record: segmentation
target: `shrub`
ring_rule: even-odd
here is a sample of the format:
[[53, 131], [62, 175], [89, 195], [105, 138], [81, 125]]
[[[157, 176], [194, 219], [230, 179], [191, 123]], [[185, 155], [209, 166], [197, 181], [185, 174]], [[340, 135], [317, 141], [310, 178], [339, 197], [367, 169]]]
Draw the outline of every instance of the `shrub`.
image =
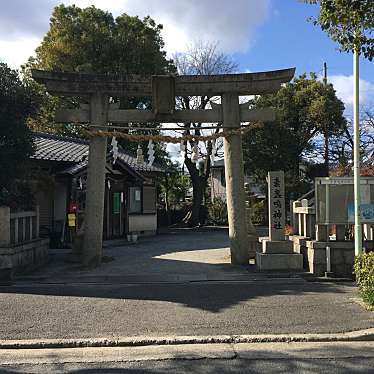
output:
[[227, 225], [228, 223], [227, 208], [226, 201], [220, 198], [215, 197], [208, 207], [208, 217], [209, 222], [215, 225]]
[[4, 187], [0, 190], [0, 206], [9, 206], [12, 212], [21, 211], [27, 211], [35, 209], [35, 202], [33, 193], [31, 188], [29, 184], [25, 181], [16, 181], [11, 184], [9, 190]]
[[267, 201], [263, 200], [261, 201], [257, 201], [252, 203], [251, 206], [251, 219], [253, 224], [256, 224], [263, 225], [267, 224]]
[[374, 252], [364, 254], [360, 255], [355, 258], [354, 272], [361, 296], [365, 302], [374, 307]]

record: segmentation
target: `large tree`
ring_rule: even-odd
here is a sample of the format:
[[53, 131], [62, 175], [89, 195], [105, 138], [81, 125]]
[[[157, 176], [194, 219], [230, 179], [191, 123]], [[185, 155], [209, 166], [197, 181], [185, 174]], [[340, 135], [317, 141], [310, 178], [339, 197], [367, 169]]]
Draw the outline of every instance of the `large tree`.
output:
[[[187, 168], [190, 176], [193, 189], [193, 195], [192, 208], [188, 216], [188, 223], [192, 226], [199, 224], [199, 215], [205, 196], [211, 169], [211, 158], [213, 150], [221, 148], [219, 141], [214, 148], [211, 141], [201, 142], [195, 142], [191, 141], [183, 143], [186, 149], [183, 161]], [[189, 47], [186, 53], [178, 54], [174, 56], [175, 63], [179, 74], [186, 75], [207, 75], [232, 73], [237, 68], [237, 64], [233, 61], [231, 57], [218, 50], [218, 43], [201, 42], [201, 41]], [[197, 97], [181, 97], [177, 98], [177, 105], [182, 109], [206, 109], [215, 98], [210, 96], [201, 96]], [[211, 134], [217, 130], [205, 130], [201, 129], [204, 124], [195, 122], [187, 122], [181, 125], [186, 134], [199, 136]], [[196, 164], [192, 158], [192, 148], [198, 147], [200, 159]]]
[[[298, 179], [299, 167], [302, 157], [315, 150], [313, 142], [318, 134], [322, 134], [328, 139], [331, 135], [339, 133], [345, 129], [346, 123], [343, 113], [344, 105], [336, 96], [335, 91], [332, 85], [325, 85], [317, 79], [316, 75], [312, 73], [309, 79], [304, 74], [282, 87], [277, 93], [262, 96], [255, 99], [252, 104], [257, 108], [270, 107], [276, 111], [276, 120], [272, 123], [266, 124], [261, 128], [254, 128], [246, 134], [243, 141], [244, 149], [244, 157], [247, 170], [261, 180], [265, 178], [267, 171], [281, 169], [289, 172], [292, 178]], [[325, 141], [324, 157], [329, 160], [329, 144]]]
[[96, 8], [93, 6], [83, 9], [73, 5], [69, 6], [60, 5], [54, 8], [50, 21], [50, 28], [40, 45], [36, 50], [36, 57], [35, 62], [37, 66], [44, 69], [61, 71], [78, 72], [129, 74], [160, 74], [168, 72], [173, 68], [170, 60], [166, 59], [166, 54], [163, 50], [164, 45], [161, 35], [162, 25], [157, 25], [153, 19], [146, 17], [142, 20], [138, 18], [123, 14], [114, 19], [112, 14]]
[[37, 110], [40, 102], [40, 97], [31, 86], [21, 81], [17, 71], [10, 69], [5, 63], [0, 63], [0, 172], [0, 205], [5, 204], [16, 203], [16, 201], [11, 201], [12, 195], [20, 189], [20, 183], [15, 183], [23, 179], [26, 170], [27, 161], [34, 151], [33, 144], [32, 135], [26, 124], [27, 118]]
[[319, 24], [322, 30], [328, 33], [332, 40], [338, 42], [342, 51], [353, 51], [356, 47], [359, 52], [371, 61], [374, 57], [374, 0], [305, 0], [306, 2], [320, 5], [320, 12], [318, 16], [314, 21], [315, 24]]
[[[142, 19], [124, 14], [114, 18], [112, 14], [99, 9], [93, 6], [86, 8], [81, 7], [60, 5], [54, 8], [50, 21], [50, 28], [37, 49], [35, 58], [30, 59], [28, 66], [41, 69], [59, 71], [72, 72], [112, 74], [139, 74], [143, 75], [164, 74], [176, 71], [172, 61], [166, 58], [166, 54], [163, 50], [164, 44], [161, 35], [162, 25], [157, 25], [154, 20], [149, 17]], [[58, 126], [51, 124], [55, 107], [61, 105], [61, 101], [46, 96], [45, 104], [41, 109], [38, 116], [31, 124], [34, 130], [52, 131], [57, 128], [59, 132], [80, 135], [73, 126]], [[120, 102], [121, 108], [151, 108], [151, 98], [122, 97], [113, 99]], [[128, 149], [136, 150], [137, 145], [120, 139], [120, 143]], [[83, 101], [79, 98], [69, 99], [69, 105], [75, 105], [77, 101]], [[159, 143], [155, 151], [162, 151]], [[148, 127], [154, 127], [153, 123]]]

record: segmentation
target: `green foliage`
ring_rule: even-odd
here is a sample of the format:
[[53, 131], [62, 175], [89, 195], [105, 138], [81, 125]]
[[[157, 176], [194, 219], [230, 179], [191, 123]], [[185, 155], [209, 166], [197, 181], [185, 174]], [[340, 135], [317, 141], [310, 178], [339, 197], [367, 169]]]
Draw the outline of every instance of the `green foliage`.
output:
[[115, 19], [112, 14], [98, 9], [93, 6], [84, 9], [74, 6], [59, 5], [55, 7], [50, 20], [50, 28], [36, 52], [35, 66], [48, 70], [92, 73], [137, 74], [148, 74], [165, 73], [173, 69], [171, 62], [166, 59], [166, 54], [162, 49], [164, 45], [161, 35], [162, 26], [155, 23], [150, 17], [146, 17], [142, 20], [137, 17], [131, 17], [124, 13]]
[[[54, 8], [50, 21], [50, 28], [37, 49], [35, 59], [30, 59], [25, 70], [32, 68], [59, 71], [120, 75], [127, 74], [138, 74], [143, 75], [164, 74], [176, 71], [172, 61], [167, 59], [165, 51], [163, 51], [164, 43], [161, 36], [162, 25], [157, 25], [153, 19], [146, 17], [142, 20], [137, 17], [130, 16], [125, 13], [115, 18], [109, 13], [92, 6], [87, 8], [60, 5]], [[82, 98], [53, 98], [45, 93], [43, 106], [36, 117], [30, 122], [30, 126], [37, 131], [55, 132], [71, 136], [83, 136], [78, 128], [69, 124], [56, 126], [53, 122], [54, 113], [57, 107], [63, 105], [73, 107], [77, 106], [79, 102], [87, 102]], [[119, 102], [122, 109], [133, 109], [138, 107], [149, 108], [151, 104], [149, 98], [122, 97], [112, 99]], [[120, 139], [118, 143], [128, 151], [136, 152], [137, 144]], [[155, 146], [156, 160], [162, 159], [166, 153], [163, 148]], [[154, 128], [154, 123], [148, 126]]]
[[341, 51], [352, 51], [357, 47], [358, 51], [371, 61], [374, 56], [374, 40], [373, 36], [374, 30], [374, 0], [306, 0], [306, 2], [314, 4], [320, 3], [320, 13], [317, 19], [314, 20], [314, 24], [319, 24], [322, 30], [328, 33], [331, 39], [339, 43]]
[[260, 200], [262, 201], [257, 201], [252, 203], [251, 206], [251, 219], [253, 224], [255, 224], [262, 225], [267, 224], [267, 208], [268, 210], [267, 201], [265, 200]]
[[305, 73], [283, 87], [276, 93], [259, 97], [253, 101], [253, 106], [257, 108], [271, 107], [276, 111], [276, 118], [274, 122], [265, 124], [263, 128], [256, 128], [247, 133], [243, 140], [245, 165], [248, 172], [263, 182], [268, 171], [275, 170], [283, 170], [288, 173], [290, 179], [298, 182], [299, 166], [302, 156], [306, 155], [314, 149], [312, 141], [316, 135], [321, 134], [327, 136], [338, 133], [345, 128], [346, 122], [343, 116], [344, 105], [336, 96], [335, 91], [332, 85], [325, 85], [317, 79], [316, 74], [312, 74], [308, 80]]
[[34, 209], [35, 200], [33, 192], [29, 182], [24, 180], [14, 180], [8, 187], [8, 189], [4, 188], [0, 190], [0, 206], [4, 205], [10, 207], [12, 211], [28, 211]]
[[216, 225], [227, 225], [228, 223], [227, 206], [226, 201], [218, 197], [215, 197], [212, 202], [208, 204], [208, 221], [213, 224]]
[[361, 296], [365, 302], [374, 307], [374, 252], [369, 253], [360, 255], [355, 258], [354, 272]]
[[185, 197], [188, 190], [191, 186], [190, 178], [186, 175], [181, 175], [176, 169], [176, 165], [172, 165], [175, 170], [171, 174], [164, 178], [160, 179], [158, 184], [160, 189], [160, 194], [161, 192], [163, 201], [167, 195], [168, 200], [168, 204], [169, 208], [174, 208], [183, 202]]
[[0, 62], [0, 171], [0, 189], [5, 195], [10, 194], [16, 180], [24, 176], [27, 165], [27, 161], [34, 151], [33, 144], [32, 135], [26, 124], [27, 117], [35, 113], [40, 103], [40, 97], [34, 89], [26, 83], [21, 81], [18, 75], [17, 71], [9, 69], [6, 64]]

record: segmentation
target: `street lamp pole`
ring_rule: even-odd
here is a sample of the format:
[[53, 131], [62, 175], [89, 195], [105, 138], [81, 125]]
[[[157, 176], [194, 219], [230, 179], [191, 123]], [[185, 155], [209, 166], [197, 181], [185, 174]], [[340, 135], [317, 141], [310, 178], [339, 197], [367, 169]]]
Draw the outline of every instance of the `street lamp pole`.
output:
[[354, 150], [353, 154], [354, 172], [354, 203], [355, 225], [354, 235], [355, 241], [355, 255], [358, 255], [362, 253], [362, 232], [360, 210], [361, 199], [360, 178], [360, 142], [359, 119], [359, 54], [356, 47], [353, 54], [354, 82]]

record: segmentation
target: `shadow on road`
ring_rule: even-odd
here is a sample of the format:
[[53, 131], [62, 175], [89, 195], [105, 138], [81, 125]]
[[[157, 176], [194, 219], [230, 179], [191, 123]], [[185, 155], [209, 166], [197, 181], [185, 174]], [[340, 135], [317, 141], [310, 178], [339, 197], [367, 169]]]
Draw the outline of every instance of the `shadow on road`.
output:
[[84, 374], [105, 373], [113, 374], [118, 373], [150, 374], [171, 373], [179, 374], [194, 373], [204, 374], [249, 373], [270, 373], [274, 374], [293, 373], [338, 373], [342, 374], [361, 373], [372, 373], [374, 361], [372, 354], [372, 347], [347, 347], [342, 351], [342, 347], [333, 343], [327, 343], [325, 347], [325, 351], [321, 354], [322, 348], [297, 349], [291, 352], [275, 352], [270, 348], [256, 349], [256, 353], [246, 352], [230, 359], [200, 359], [186, 359], [175, 357], [174, 359], [133, 362], [89, 363], [63, 363], [36, 365], [25, 364], [20, 366], [12, 365], [8, 368], [0, 369], [0, 373], [8, 374], [29, 373], [41, 373], [45, 372], [52, 373]]
[[30, 277], [20, 277], [10, 286], [0, 286], [0, 293], [28, 294], [94, 298], [166, 301], [216, 313], [244, 301], [276, 295], [285, 296], [308, 294], [321, 294], [344, 293], [353, 287], [353, 283], [347, 283], [344, 288], [338, 285], [323, 283], [310, 283], [289, 274], [267, 274], [255, 273], [255, 265], [241, 266], [230, 265], [228, 233], [224, 230], [209, 231], [203, 230], [176, 230], [170, 234], [147, 238], [136, 244], [105, 249], [104, 254], [114, 257], [114, 261], [102, 264], [99, 268], [90, 270], [84, 269], [78, 264], [68, 262], [69, 254], [54, 255], [55, 259], [46, 267], [36, 272]]
[[3, 339], [114, 337], [149, 335], [156, 336], [234, 334], [341, 332], [367, 328], [374, 326], [374, 314], [366, 311], [352, 299], [357, 296], [354, 284], [315, 283], [287, 274], [258, 274], [250, 267], [233, 267], [228, 262], [228, 238], [225, 232], [190, 232], [147, 239], [133, 246], [107, 248], [105, 254], [116, 258], [112, 262], [103, 264], [100, 268], [91, 270], [71, 270], [72, 264], [62, 261], [52, 264], [32, 276], [18, 279], [11, 285], [0, 286], [0, 314], [0, 332]]
[[230, 264], [227, 231], [216, 231], [210, 232], [195, 230], [185, 230], [146, 239], [136, 244], [118, 247], [108, 247], [103, 254], [114, 257], [114, 261], [102, 264], [99, 268], [88, 270], [81, 269], [80, 265], [67, 262], [68, 254], [56, 255], [56, 261], [29, 277], [20, 277], [10, 286], [0, 286], [1, 293], [46, 295], [129, 300], [146, 300], [170, 302], [215, 313], [242, 302], [276, 295], [281, 296], [290, 296], [310, 294], [335, 294], [347, 292], [354, 287], [350, 282], [343, 287], [326, 283], [310, 283], [289, 274], [266, 274], [256, 273], [254, 265], [242, 266], [234, 266]]

